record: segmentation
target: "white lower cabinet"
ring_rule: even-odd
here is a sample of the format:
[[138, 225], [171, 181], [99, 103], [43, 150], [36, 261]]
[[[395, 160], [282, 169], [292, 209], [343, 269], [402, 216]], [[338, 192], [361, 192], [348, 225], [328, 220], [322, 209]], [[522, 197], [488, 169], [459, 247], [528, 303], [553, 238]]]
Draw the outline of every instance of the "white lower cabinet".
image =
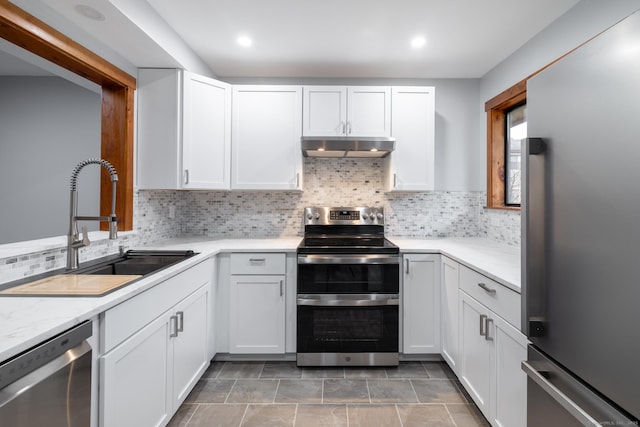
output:
[[232, 253], [230, 261], [231, 274], [229, 298], [230, 303], [229, 318], [229, 354], [285, 354], [286, 306], [286, 261], [284, 253]]
[[443, 358], [454, 372], [458, 374], [458, 298], [459, 276], [459, 264], [443, 255], [441, 261], [441, 297], [440, 302], [441, 314], [441, 351]]
[[526, 425], [526, 377], [520, 368], [521, 361], [526, 359], [527, 340], [523, 334], [495, 313], [460, 289], [459, 295], [460, 343], [459, 378], [477, 405], [493, 426], [517, 427]]
[[402, 348], [404, 354], [429, 354], [440, 353], [440, 254], [404, 254], [403, 259], [403, 294], [402, 298], [403, 304], [403, 344]]
[[102, 318], [104, 354], [100, 357], [100, 426], [107, 427], [165, 426], [209, 365], [208, 348], [211, 264], [208, 260], [103, 313]]

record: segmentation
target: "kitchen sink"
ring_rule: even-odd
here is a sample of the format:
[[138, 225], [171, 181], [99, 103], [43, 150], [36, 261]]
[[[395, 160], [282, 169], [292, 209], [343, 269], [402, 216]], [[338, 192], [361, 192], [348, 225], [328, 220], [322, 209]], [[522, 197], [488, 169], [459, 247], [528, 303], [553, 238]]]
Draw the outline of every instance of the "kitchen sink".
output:
[[73, 270], [60, 270], [32, 277], [0, 286], [0, 296], [19, 296], [100, 297], [130, 284], [147, 275], [162, 270], [197, 254], [192, 251], [153, 251], [131, 250], [119, 256], [112, 256], [87, 262], [80, 268]]
[[106, 275], [146, 275], [158, 271], [197, 254], [191, 250], [185, 251], [141, 250], [129, 250], [120, 257], [77, 269], [69, 273], [77, 274]]

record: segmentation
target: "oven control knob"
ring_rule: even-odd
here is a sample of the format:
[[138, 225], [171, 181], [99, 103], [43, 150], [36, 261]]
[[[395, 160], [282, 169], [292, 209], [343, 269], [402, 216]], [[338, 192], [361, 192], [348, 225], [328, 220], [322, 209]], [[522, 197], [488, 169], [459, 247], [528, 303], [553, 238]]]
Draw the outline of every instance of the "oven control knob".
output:
[[317, 211], [315, 214], [315, 218], [317, 221], [320, 217], [320, 215]]
[[383, 218], [383, 214], [381, 213], [377, 213], [377, 218], [378, 220], [382, 220]]
[[313, 216], [311, 215], [313, 214], [309, 213], [307, 215], [307, 219], [310, 220], [311, 220]]
[[363, 213], [362, 215], [362, 219], [365, 220], [367, 220], [369, 217], [367, 213]]

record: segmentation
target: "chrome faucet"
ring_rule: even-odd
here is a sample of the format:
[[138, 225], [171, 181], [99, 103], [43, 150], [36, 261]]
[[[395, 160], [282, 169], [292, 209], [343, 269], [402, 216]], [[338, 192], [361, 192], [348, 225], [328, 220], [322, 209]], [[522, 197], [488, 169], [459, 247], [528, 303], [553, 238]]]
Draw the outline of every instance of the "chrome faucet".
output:
[[[88, 237], [88, 233], [86, 225], [82, 227], [82, 240], [80, 238], [77, 226], [77, 221], [97, 221], [109, 223], [109, 239], [117, 239], [117, 219], [115, 213], [117, 173], [114, 167], [107, 161], [100, 159], [89, 159], [79, 163], [75, 168], [71, 176], [70, 197], [70, 216], [67, 251], [67, 269], [77, 269], [79, 266], [79, 248], [87, 246], [91, 243]], [[111, 213], [109, 216], [77, 216], [77, 179], [80, 171], [89, 164], [97, 164], [103, 166], [109, 173], [112, 184], [112, 190]]]

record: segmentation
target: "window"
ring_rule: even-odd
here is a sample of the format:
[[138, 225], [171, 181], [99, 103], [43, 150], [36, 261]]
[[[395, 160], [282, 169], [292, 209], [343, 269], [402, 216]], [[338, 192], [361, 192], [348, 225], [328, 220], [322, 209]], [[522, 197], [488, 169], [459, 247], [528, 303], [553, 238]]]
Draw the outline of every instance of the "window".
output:
[[526, 104], [521, 104], [511, 109], [506, 112], [505, 149], [505, 205], [510, 206], [520, 206], [521, 200], [521, 145], [522, 141], [527, 135]]
[[487, 207], [498, 209], [520, 209], [520, 140], [526, 136], [526, 80], [523, 80], [490, 100], [484, 105], [487, 113]]

